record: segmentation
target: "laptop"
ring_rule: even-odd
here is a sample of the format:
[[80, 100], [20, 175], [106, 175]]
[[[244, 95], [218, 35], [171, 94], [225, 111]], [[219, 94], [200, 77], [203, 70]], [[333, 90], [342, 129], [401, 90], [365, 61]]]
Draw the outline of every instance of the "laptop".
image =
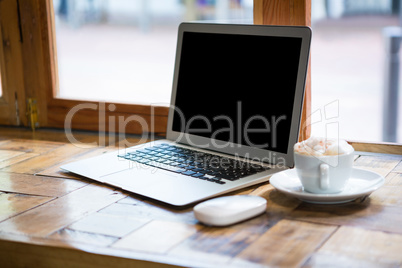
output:
[[179, 27], [171, 100], [168, 118], [166, 139], [158, 140], [75, 162], [63, 165], [61, 169], [146, 197], [175, 206], [184, 206], [256, 184], [268, 181], [271, 175], [294, 166], [293, 146], [298, 140], [311, 37], [311, 30], [307, 27], [253, 25], [238, 24], [182, 23]]

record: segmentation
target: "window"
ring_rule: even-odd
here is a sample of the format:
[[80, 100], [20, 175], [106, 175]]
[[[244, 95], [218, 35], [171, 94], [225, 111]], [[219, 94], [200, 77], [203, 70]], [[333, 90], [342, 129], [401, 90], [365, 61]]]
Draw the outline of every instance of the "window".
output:
[[[312, 109], [313, 119], [316, 123], [312, 125], [312, 134], [317, 136], [338, 135], [343, 139], [366, 141], [382, 141], [382, 122], [383, 96], [385, 88], [385, 69], [387, 57], [386, 42], [383, 31], [388, 26], [398, 26], [401, 22], [398, 16], [400, 1], [326, 1], [312, 0], [312, 27], [313, 31], [312, 52]], [[400, 104], [398, 127], [399, 134], [397, 142], [402, 143], [402, 108]], [[402, 78], [402, 67], [398, 76]], [[402, 103], [401, 93], [398, 104]]]
[[143, 104], [148, 105], [154, 103], [169, 106], [172, 82], [178, 26], [182, 21], [189, 19], [195, 20], [212, 19], [247, 19], [252, 20], [252, 1], [225, 0], [213, 1], [141, 0], [132, 1], [116, 0], [107, 2], [98, 0], [86, 1], [59, 0], [54, 2], [59, 80], [58, 98]]
[[[57, 47], [52, 54], [57, 55], [58, 63], [54, 62], [54, 69], [58, 69], [59, 77], [53, 77], [55, 90], [48, 104], [48, 125], [59, 127], [63, 127], [72, 110], [76, 109], [77, 105], [85, 103], [91, 105], [74, 113], [71, 122], [73, 128], [134, 133], [153, 132], [163, 135], [166, 129], [168, 103], [170, 99], [176, 39], [177, 25], [184, 18], [203, 19], [229, 16], [238, 17], [247, 12], [252, 18], [252, 4], [245, 8], [237, 1], [217, 1], [215, 6], [214, 1], [163, 1], [159, 0], [147, 1], [125, 1], [121, 0], [111, 1], [106, 6], [102, 5], [103, 1], [67, 1], [54, 1], [54, 7], [48, 6], [50, 12], [57, 11], [53, 28], [50, 32], [57, 40]], [[127, 121], [134, 114], [139, 114], [149, 128], [145, 129], [141, 122], [130, 122], [121, 129], [115, 122]], [[62, 11], [63, 3], [67, 5], [66, 11]]]

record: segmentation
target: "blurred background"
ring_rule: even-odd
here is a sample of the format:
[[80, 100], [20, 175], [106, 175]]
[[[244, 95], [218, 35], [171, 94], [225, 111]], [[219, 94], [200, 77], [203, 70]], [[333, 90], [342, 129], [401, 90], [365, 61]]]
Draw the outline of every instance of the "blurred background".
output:
[[[54, 0], [60, 92], [59, 97], [73, 99], [151, 104], [168, 104], [170, 100], [177, 33], [177, 28], [180, 22], [198, 20], [219, 20], [223, 19], [253, 21], [253, 0]], [[400, 0], [312, 0], [312, 27], [313, 31], [312, 56], [312, 134], [318, 136], [338, 136], [349, 140], [372, 141], [376, 142], [386, 140], [382, 132], [384, 123], [383, 114], [384, 100], [383, 96], [387, 87], [386, 68], [389, 59], [388, 38], [384, 34], [384, 29], [390, 26], [401, 26]], [[394, 141], [402, 143], [402, 107], [399, 108], [399, 117], [394, 125], [398, 130]], [[398, 95], [397, 103], [402, 106], [402, 94]], [[402, 76], [402, 70], [398, 70], [398, 77]]]

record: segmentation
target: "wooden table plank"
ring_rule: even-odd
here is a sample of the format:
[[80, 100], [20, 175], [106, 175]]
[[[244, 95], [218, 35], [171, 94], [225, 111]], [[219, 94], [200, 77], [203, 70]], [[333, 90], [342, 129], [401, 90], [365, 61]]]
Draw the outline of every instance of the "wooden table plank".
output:
[[402, 186], [402, 172], [400, 173], [393, 172], [389, 173], [385, 179], [385, 185], [388, 186]]
[[114, 248], [127, 249], [137, 251], [141, 251], [157, 253], [161, 254], [165, 253], [170, 249], [184, 240], [197, 232], [198, 227], [195, 225], [191, 225], [177, 222], [161, 221], [152, 221], [141, 228], [118, 241], [113, 246]]
[[[233, 258], [229, 255], [225, 255], [220, 252], [213, 252], [213, 250], [208, 251], [208, 252], [200, 250], [196, 247], [194, 247], [192, 241], [187, 241], [193, 237], [190, 237], [174, 248], [168, 252], [169, 256], [173, 257], [175, 259], [185, 261], [192, 264], [184, 267], [228, 267], [229, 265], [229, 261]], [[213, 249], [213, 246], [210, 247]]]
[[52, 197], [36, 196], [19, 194], [5, 193], [0, 193], [0, 222], [10, 218], [26, 211], [33, 208], [52, 200]]
[[3, 150], [10, 150], [20, 152], [33, 153], [38, 154], [42, 154], [48, 152], [64, 145], [64, 143], [47, 141], [33, 140], [29, 140], [11, 139], [13, 140], [8, 140], [1, 143], [0, 144], [0, 149]]
[[78, 146], [82, 145], [89, 146], [114, 146], [124, 148], [124, 146], [132, 146], [138, 144], [141, 139], [141, 135], [129, 134], [120, 135], [113, 133], [104, 133], [72, 130], [72, 138], [67, 136], [64, 130], [60, 129], [45, 129], [41, 128], [34, 131], [34, 132], [29, 128], [12, 128], [0, 126], [0, 145], [4, 142], [17, 139], [23, 141], [35, 142], [42, 141], [47, 142], [76, 144]]
[[122, 267], [160, 268], [171, 268], [176, 266], [150, 260], [143, 260], [137, 257], [138, 253], [134, 256], [138, 258], [130, 258], [129, 254], [125, 254], [125, 257], [119, 257], [118, 254], [100, 254], [92, 252], [93, 248], [84, 247], [80, 248], [62, 247], [41, 245], [0, 240], [0, 259], [4, 267], [56, 267], [79, 268], [99, 268]]
[[[160, 263], [202, 267], [265, 267], [269, 266], [318, 267], [335, 265], [359, 267], [402, 266], [401, 258], [397, 253], [401, 252], [402, 220], [402, 156], [366, 153], [356, 156], [355, 167], [372, 170], [386, 177], [385, 185], [366, 199], [339, 205], [313, 205], [287, 196], [274, 189], [268, 182], [227, 194], [248, 194], [262, 196], [267, 200], [267, 209], [265, 213], [254, 218], [228, 227], [207, 227], [196, 220], [191, 206], [184, 208], [175, 208], [134, 194], [130, 195], [90, 181], [68, 173], [60, 172], [59, 166], [64, 163], [116, 150], [116, 147], [96, 147], [85, 149], [63, 142], [67, 140], [62, 131], [58, 137], [41, 131], [40, 138], [52, 137], [55, 142], [20, 140], [0, 140], [0, 222], [0, 263], [7, 265], [31, 266], [35, 265], [85, 267], [101, 267], [137, 265], [160, 266]], [[79, 136], [80, 141], [92, 142], [100, 140], [97, 135], [86, 135]], [[27, 137], [30, 133], [21, 133]]]
[[58, 231], [47, 237], [49, 239], [61, 241], [78, 243], [83, 244], [95, 245], [99, 247], [107, 247], [111, 245], [117, 241], [119, 237], [112, 236], [108, 236], [96, 233], [91, 232], [91, 233], [80, 231], [75, 230], [67, 228]]
[[368, 199], [363, 203], [350, 203], [334, 205], [318, 205], [303, 203], [289, 215], [289, 218], [316, 223], [338, 225], [358, 226], [364, 228], [397, 233], [402, 234], [402, 215], [401, 207], [393, 206], [387, 206], [370, 204], [370, 199]]
[[18, 156], [25, 153], [25, 152], [9, 150], [0, 150], [0, 164], [3, 161], [7, 160], [14, 157]]
[[38, 156], [15, 164], [2, 169], [1, 171], [17, 173], [21, 173], [34, 174], [39, 172], [47, 168], [55, 165], [75, 155], [87, 152], [89, 149], [81, 148], [71, 144], [60, 145], [58, 148], [49, 151]]
[[20, 153], [22, 153], [14, 157], [6, 159], [0, 162], [0, 169], [19, 163], [31, 158], [38, 156], [40, 154], [34, 153], [17, 152]]
[[59, 197], [71, 192], [88, 184], [87, 182], [81, 181], [77, 179], [65, 180], [66, 179], [55, 178], [25, 174], [2, 172], [0, 170], [0, 191], [26, 194], [35, 195], [48, 196]]
[[386, 155], [361, 155], [354, 163], [354, 167], [369, 170], [377, 173], [385, 177], [386, 176], [402, 161], [402, 156]]
[[192, 208], [184, 209], [171, 209], [173, 208], [159, 206], [155, 203], [140, 202], [135, 205], [126, 204], [122, 203], [116, 203], [109, 206], [99, 211], [103, 213], [114, 215], [125, 215], [136, 218], [144, 218], [156, 220], [167, 221], [172, 221], [193, 224], [197, 223], [197, 221], [194, 217], [192, 210]]
[[229, 261], [245, 249], [256, 240], [271, 227], [282, 219], [273, 214], [268, 212], [247, 221], [226, 227], [210, 227], [204, 226], [201, 230], [178, 246], [169, 251], [169, 256], [176, 256], [185, 259], [201, 261], [207, 259], [216, 265], [222, 266], [229, 264]]
[[402, 173], [398, 173], [390, 172], [386, 178], [385, 184], [382, 187], [371, 194], [370, 197], [371, 204], [389, 206], [397, 206], [402, 207]]
[[300, 205], [301, 201], [295, 198], [290, 198], [286, 197], [280, 192], [275, 189], [272, 185], [268, 184], [264, 184], [256, 189], [249, 194], [264, 197], [267, 201], [267, 211], [283, 214], [287, 214], [294, 210], [298, 206]]
[[307, 257], [323, 244], [338, 227], [334, 226], [317, 224], [287, 220], [282, 220], [271, 228], [237, 256], [233, 263], [234, 264], [242, 264], [247, 265], [249, 262], [272, 266], [294, 267], [302, 265], [307, 259]]
[[402, 160], [392, 171], [392, 172], [401, 173], [402, 173]]
[[325, 267], [335, 265], [339, 267], [400, 267], [402, 263], [401, 244], [402, 246], [402, 235], [392, 234], [380, 231], [374, 231], [353, 227], [343, 226], [320, 248], [316, 254], [314, 254], [305, 267]]
[[114, 215], [99, 213], [92, 213], [86, 217], [68, 226], [69, 229], [83, 232], [90, 233], [101, 234], [107, 236], [112, 236], [120, 238], [128, 234], [141, 227], [150, 221], [150, 219], [144, 218], [136, 218], [130, 217], [124, 214], [120, 215]]
[[14, 217], [9, 220], [0, 223], [0, 229], [4, 232], [44, 237], [78, 220], [87, 215], [115, 202], [125, 197], [125, 195], [120, 192], [96, 185], [87, 185], [71, 193], [21, 214]]

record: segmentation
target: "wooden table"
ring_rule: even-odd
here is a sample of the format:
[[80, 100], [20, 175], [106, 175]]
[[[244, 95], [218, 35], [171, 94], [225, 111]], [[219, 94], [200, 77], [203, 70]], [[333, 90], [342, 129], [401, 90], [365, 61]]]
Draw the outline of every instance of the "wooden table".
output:
[[[12, 135], [0, 136], [0, 216], [0, 266], [51, 267], [124, 267], [136, 264], [141, 267], [166, 266], [229, 267], [289, 266], [294, 267], [350, 266], [354, 267], [393, 266], [402, 266], [402, 155], [382, 154], [359, 152], [354, 166], [375, 171], [385, 177], [386, 183], [368, 198], [340, 205], [313, 205], [286, 196], [277, 191], [268, 183], [245, 189], [235, 193], [257, 195], [267, 198], [268, 206], [266, 213], [251, 220], [225, 228], [208, 227], [198, 223], [193, 214], [192, 207], [178, 210], [147, 199], [111, 188], [71, 174], [61, 172], [58, 167], [63, 163], [96, 155], [116, 149], [115, 147], [99, 147], [81, 148], [67, 142], [35, 140], [29, 138], [15, 139]], [[402, 147], [393, 147], [396, 152], [402, 153]]]

